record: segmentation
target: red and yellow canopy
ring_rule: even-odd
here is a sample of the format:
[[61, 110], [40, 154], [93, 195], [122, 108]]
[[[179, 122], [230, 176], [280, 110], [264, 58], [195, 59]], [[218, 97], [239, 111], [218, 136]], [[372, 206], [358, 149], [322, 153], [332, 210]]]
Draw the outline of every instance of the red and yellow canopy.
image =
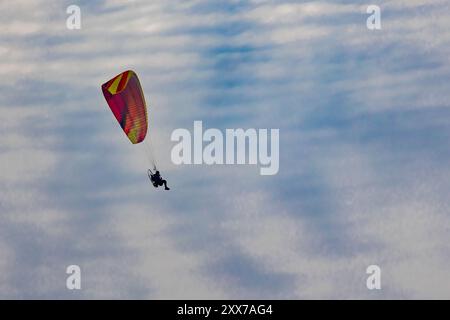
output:
[[142, 142], [146, 136], [148, 125], [147, 109], [144, 96], [138, 77], [134, 71], [128, 70], [116, 76], [102, 85], [103, 94], [110, 108], [121, 127], [131, 142], [135, 144]]

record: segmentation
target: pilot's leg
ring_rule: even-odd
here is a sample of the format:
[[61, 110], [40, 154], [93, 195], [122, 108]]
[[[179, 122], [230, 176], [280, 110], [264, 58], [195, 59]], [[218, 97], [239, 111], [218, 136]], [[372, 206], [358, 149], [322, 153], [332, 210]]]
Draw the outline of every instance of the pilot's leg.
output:
[[167, 187], [167, 181], [166, 180], [162, 180], [163, 185], [164, 183], [165, 190], [169, 190], [171, 189]]

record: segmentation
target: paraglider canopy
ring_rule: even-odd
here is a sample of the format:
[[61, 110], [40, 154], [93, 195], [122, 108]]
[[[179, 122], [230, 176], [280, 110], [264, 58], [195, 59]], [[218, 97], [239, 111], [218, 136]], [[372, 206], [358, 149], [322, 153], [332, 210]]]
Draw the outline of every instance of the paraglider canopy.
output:
[[111, 79], [102, 85], [102, 92], [110, 108], [121, 127], [131, 142], [131, 143], [136, 144], [142, 142], [146, 137], [148, 126], [148, 122], [147, 109], [143, 92], [138, 78], [135, 72], [131, 70], [127, 70]]
[[163, 180], [156, 168], [156, 164], [151, 145], [151, 137], [146, 138], [148, 127], [148, 121], [147, 108], [143, 92], [138, 78], [135, 72], [131, 70], [128, 70], [119, 74], [103, 84], [101, 88], [108, 105], [122, 129], [132, 144], [138, 144], [146, 140], [142, 145], [147, 146], [147, 153], [150, 162], [153, 168], [154, 173], [149, 169], [147, 174], [155, 187], [164, 185], [166, 191], [171, 189], [167, 187], [167, 180]]

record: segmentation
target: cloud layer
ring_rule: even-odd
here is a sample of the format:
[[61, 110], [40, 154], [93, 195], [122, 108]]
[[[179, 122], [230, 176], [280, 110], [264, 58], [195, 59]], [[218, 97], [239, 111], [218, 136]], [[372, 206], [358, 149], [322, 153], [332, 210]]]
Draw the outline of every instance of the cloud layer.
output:
[[[450, 77], [450, 22], [448, 1], [376, 1], [382, 8], [382, 31], [368, 31], [364, 4], [348, 1], [178, 1], [81, 1], [82, 30], [66, 30], [66, 9], [70, 2], [43, 1], [0, 3], [0, 115], [0, 298], [137, 298], [141, 299], [180, 298], [330, 298], [345, 299], [450, 298], [450, 218], [449, 183], [450, 93], [446, 88]], [[193, 120], [202, 120], [206, 128], [280, 128], [280, 172], [276, 176], [262, 177], [255, 166], [174, 166], [170, 160], [170, 133], [177, 128], [192, 128]], [[142, 149], [129, 144], [105, 104], [99, 85], [125, 69], [137, 70], [150, 106], [150, 131], [161, 169], [173, 191], [154, 190], [146, 179], [146, 159]], [[67, 265], [78, 264], [82, 270], [82, 290], [73, 292], [65, 288]], [[372, 264], [382, 267], [382, 291], [367, 291], [365, 268]]]

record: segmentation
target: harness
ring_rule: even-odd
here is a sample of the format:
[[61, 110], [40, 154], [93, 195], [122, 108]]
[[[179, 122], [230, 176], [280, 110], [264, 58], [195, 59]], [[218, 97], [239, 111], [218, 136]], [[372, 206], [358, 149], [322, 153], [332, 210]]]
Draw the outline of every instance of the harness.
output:
[[[158, 180], [157, 178], [156, 180], [155, 175], [149, 168], [148, 170], [148, 176], [150, 180], [154, 187], [158, 187], [159, 186], [158, 181]], [[162, 179], [159, 179], [159, 181], [160, 180]]]

